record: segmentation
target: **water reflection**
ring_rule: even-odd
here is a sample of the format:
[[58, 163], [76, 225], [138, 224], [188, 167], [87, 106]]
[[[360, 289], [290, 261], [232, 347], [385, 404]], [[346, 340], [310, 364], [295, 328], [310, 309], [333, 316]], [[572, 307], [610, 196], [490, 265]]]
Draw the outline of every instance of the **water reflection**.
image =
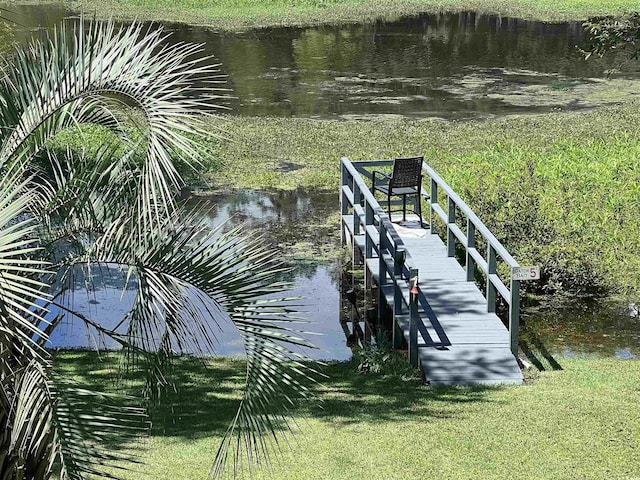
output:
[[[637, 305], [613, 299], [583, 299], [563, 300], [542, 297], [524, 299], [522, 312], [521, 349], [530, 360], [552, 367], [561, 365], [560, 357], [577, 356], [613, 357], [631, 359], [640, 357], [640, 321]], [[391, 327], [389, 323], [383, 325], [375, 320], [375, 295], [364, 289], [362, 275], [345, 274], [338, 260], [294, 261], [295, 271], [293, 276], [294, 286], [286, 295], [304, 297], [305, 318], [313, 323], [299, 326], [315, 333], [311, 338], [318, 350], [310, 353], [314, 358], [344, 360], [351, 356], [351, 347], [375, 337], [378, 332]], [[210, 202], [212, 207], [205, 219], [212, 227], [226, 221], [230, 226], [242, 219], [253, 231], [265, 233], [275, 245], [281, 243], [285, 247], [293, 235], [309, 237], [314, 217], [327, 215], [337, 209], [335, 197], [301, 191], [272, 193], [255, 191], [244, 191], [199, 198], [199, 203]], [[100, 275], [93, 275], [88, 293], [86, 275], [77, 274], [70, 295], [65, 299], [66, 305], [110, 328], [118, 324], [129, 309], [135, 297], [135, 283], [125, 284], [125, 274], [114, 268], [104, 268]], [[85, 327], [81, 320], [67, 317], [51, 339], [52, 346], [93, 348], [97, 345], [108, 348], [118, 346], [100, 337], [94, 329]], [[243, 354], [240, 338], [232, 324], [222, 324], [216, 333], [218, 343], [214, 353], [233, 356]], [[329, 235], [316, 237], [313, 241], [337, 250], [338, 239]]]
[[[255, 191], [242, 191], [224, 195], [202, 196], [190, 200], [206, 209], [203, 219], [213, 227], [224, 224], [229, 228], [241, 222], [253, 232], [266, 234], [268, 239], [278, 246], [281, 238], [285, 248], [292, 239], [293, 230], [303, 230], [318, 216], [326, 217], [328, 210], [336, 211], [337, 207], [335, 196], [328, 198], [323, 194], [312, 195], [301, 191], [268, 193]], [[311, 323], [296, 324], [296, 328], [310, 331], [309, 337], [318, 350], [306, 351], [312, 358], [342, 360], [350, 358], [351, 350], [346, 346], [347, 341], [339, 321], [338, 265], [332, 261], [318, 259], [314, 262], [296, 262], [292, 280], [295, 285], [283, 295], [289, 297], [305, 297], [301, 302], [305, 320]], [[79, 269], [71, 280], [70, 291], [60, 302], [68, 308], [72, 309], [110, 329], [118, 326], [118, 331], [125, 332], [128, 324], [122, 320], [133, 304], [136, 293], [135, 282], [126, 283], [125, 273], [115, 268], [103, 267], [100, 272], [94, 272], [90, 275]], [[51, 337], [50, 346], [57, 348], [118, 348], [117, 343], [102, 336], [93, 327], [87, 326], [81, 319], [66, 315], [60, 326]], [[217, 340], [216, 347], [207, 353], [228, 356], [238, 356], [244, 354], [241, 338], [231, 322], [223, 320], [213, 332]], [[321, 243], [333, 240], [319, 236], [314, 240]], [[60, 311], [52, 310], [47, 318], [53, 319]]]
[[[620, 63], [615, 57], [584, 62], [575, 47], [584, 40], [580, 22], [550, 24], [468, 12], [412, 16], [393, 22], [378, 21], [373, 23], [305, 28], [267, 28], [240, 33], [216, 32], [205, 28], [185, 25], [168, 25], [174, 42], [185, 41], [203, 43], [205, 52], [219, 59], [237, 98], [231, 104], [233, 113], [243, 115], [297, 116], [358, 118], [374, 115], [399, 115], [409, 117], [465, 118], [520, 113], [546, 112], [557, 109], [578, 109], [628, 100], [640, 96], [640, 62], [628, 62], [621, 76], [607, 81], [605, 71]], [[32, 25], [52, 25], [67, 14], [60, 6], [17, 6]]]
[[295, 269], [297, 274], [313, 274], [318, 263], [326, 263], [336, 258], [339, 232], [337, 227], [327, 221], [338, 214], [338, 196], [330, 192], [320, 192], [297, 190], [289, 191], [266, 192], [250, 190], [241, 190], [236, 192], [192, 197], [188, 202], [206, 209], [212, 208], [203, 218], [213, 227], [224, 222], [230, 228], [241, 223], [264, 235], [266, 240], [279, 250]]
[[534, 304], [523, 307], [521, 340], [534, 348], [540, 343], [553, 354], [569, 357], [580, 356], [638, 358], [640, 354], [640, 319], [630, 304], [622, 300], [614, 299], [599, 299], [585, 298], [579, 299], [556, 301], [549, 299], [537, 299]]
[[[233, 107], [241, 115], [344, 117], [350, 118], [375, 115], [458, 118], [516, 113], [544, 112], [559, 108], [583, 108], [595, 105], [606, 84], [596, 79], [605, 77], [604, 71], [617, 63], [615, 59], [584, 62], [576, 50], [583, 38], [581, 23], [550, 24], [464, 12], [455, 14], [421, 15], [392, 22], [378, 21], [372, 24], [305, 28], [270, 28], [238, 34], [218, 33], [187, 26], [172, 26], [177, 39], [188, 39], [206, 43], [207, 51], [220, 59], [229, 76], [229, 82], [238, 98]], [[637, 84], [617, 80], [616, 88], [620, 100], [635, 95]], [[637, 64], [628, 64], [626, 73], [637, 72]]]

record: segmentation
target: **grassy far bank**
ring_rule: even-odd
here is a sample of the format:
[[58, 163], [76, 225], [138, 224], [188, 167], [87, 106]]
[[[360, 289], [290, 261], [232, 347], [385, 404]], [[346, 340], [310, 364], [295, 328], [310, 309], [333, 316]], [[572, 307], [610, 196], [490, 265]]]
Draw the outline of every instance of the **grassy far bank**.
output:
[[638, 5], [636, 0], [609, 0], [605, 2], [598, 0], [299, 0], [294, 2], [289, 0], [82, 0], [66, 2], [71, 8], [97, 14], [100, 18], [114, 16], [119, 19], [139, 19], [178, 22], [210, 26], [217, 29], [230, 31], [271, 26], [299, 26], [370, 21], [380, 18], [390, 19], [422, 12], [460, 11], [473, 10], [484, 13], [547, 21], [585, 20], [590, 17], [600, 15], [614, 15], [637, 9]]
[[512, 117], [496, 120], [461, 122], [430, 120], [379, 119], [368, 121], [344, 121], [274, 118], [229, 117], [219, 121], [231, 135], [213, 146], [213, 158], [217, 159], [207, 176], [213, 185], [247, 188], [300, 188], [338, 190], [340, 156], [363, 160], [422, 155], [465, 200], [521, 263], [541, 264], [551, 287], [575, 292], [601, 288], [620, 293], [640, 292], [640, 224], [637, 219], [640, 203], [640, 104], [630, 103], [623, 106], [602, 108], [586, 113], [565, 113]]
[[[317, 390], [319, 400], [293, 413], [302, 429], [273, 470], [259, 473], [257, 479], [390, 479], [423, 478], [472, 479], [534, 478], [539, 479], [630, 479], [640, 476], [640, 363], [636, 361], [565, 359], [561, 361], [564, 370], [542, 372], [523, 387], [495, 388], [427, 387], [415, 381], [402, 381], [396, 376], [355, 374], [355, 365], [350, 363], [330, 364], [326, 369], [328, 377]], [[194, 359], [181, 358], [176, 369], [180, 387], [178, 394], [167, 399], [168, 403], [154, 413], [150, 440], [140, 449], [146, 464], [123, 474], [126, 479], [205, 479], [221, 438], [236, 409], [244, 374], [244, 361], [228, 359], [209, 360], [204, 366]], [[58, 366], [85, 384], [108, 389], [109, 356], [102, 356], [102, 363], [94, 353], [63, 353], [58, 359]]]

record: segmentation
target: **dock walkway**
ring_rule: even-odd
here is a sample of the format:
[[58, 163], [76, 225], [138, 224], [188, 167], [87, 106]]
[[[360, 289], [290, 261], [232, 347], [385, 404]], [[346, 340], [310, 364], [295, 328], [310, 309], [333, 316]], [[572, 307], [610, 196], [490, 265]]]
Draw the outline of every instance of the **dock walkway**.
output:
[[[370, 276], [378, 287], [380, 315], [388, 307], [393, 313], [394, 345], [399, 346], [402, 335], [408, 344], [410, 361], [420, 367], [431, 384], [522, 384], [523, 378], [516, 359], [519, 309], [519, 283], [511, 280], [506, 287], [496, 272], [499, 260], [511, 267], [519, 266], [473, 213], [430, 167], [423, 165], [425, 176], [431, 180], [431, 192], [423, 192], [430, 209], [429, 228], [422, 228], [416, 215], [406, 217], [408, 221], [399, 223], [385, 214], [368, 188], [370, 176], [368, 169], [389, 166], [393, 161], [353, 162], [343, 158], [341, 197], [343, 240], [350, 243], [362, 256]], [[509, 330], [495, 313], [496, 301], [500, 296], [509, 308]], [[480, 271], [488, 287], [483, 294], [474, 281]], [[461, 265], [455, 258], [456, 248], [464, 247], [465, 265]], [[446, 243], [435, 233], [438, 223], [444, 228]], [[439, 196], [446, 197], [447, 213], [439, 206]], [[466, 225], [466, 234], [459, 226], [461, 219]]]

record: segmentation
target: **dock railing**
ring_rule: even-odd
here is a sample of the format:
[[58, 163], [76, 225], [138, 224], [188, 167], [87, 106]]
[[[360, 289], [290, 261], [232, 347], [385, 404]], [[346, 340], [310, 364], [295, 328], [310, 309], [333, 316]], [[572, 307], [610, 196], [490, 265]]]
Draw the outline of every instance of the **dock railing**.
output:
[[343, 240], [347, 230], [352, 236], [354, 252], [358, 247], [357, 241], [364, 241], [363, 251], [365, 264], [371, 267], [377, 263], [377, 272], [379, 292], [378, 307], [379, 319], [383, 316], [384, 303], [381, 297], [389, 286], [393, 289], [393, 346], [398, 348], [403, 336], [398, 325], [398, 315], [409, 315], [409, 355], [412, 366], [418, 367], [417, 341], [419, 316], [417, 305], [419, 288], [418, 271], [389, 217], [380, 206], [365, 182], [365, 178], [370, 179], [371, 174], [362, 167], [370, 167], [388, 165], [388, 161], [352, 162], [347, 158], [341, 158], [341, 211], [343, 220], [352, 214], [350, 225], [342, 225]]
[[[430, 234], [436, 234], [436, 219], [440, 218], [446, 227], [447, 255], [454, 258], [456, 251], [456, 240], [464, 247], [467, 281], [474, 281], [476, 268], [484, 275], [486, 286], [485, 295], [488, 312], [495, 312], [497, 295], [501, 296], [509, 309], [508, 326], [512, 353], [517, 357], [518, 347], [520, 304], [520, 281], [512, 279], [511, 270], [519, 265], [503, 246], [469, 207], [431, 167], [423, 163], [423, 171], [430, 181], [430, 193], [422, 189], [422, 195], [429, 207]], [[354, 236], [354, 249], [356, 244], [356, 237], [363, 238], [365, 261], [378, 257], [378, 272], [380, 292], [391, 282], [394, 290], [394, 328], [398, 328], [395, 317], [408, 310], [410, 317], [417, 316], [417, 308], [411, 308], [411, 302], [419, 293], [418, 273], [407, 250], [388, 216], [380, 206], [364, 180], [371, 181], [371, 173], [366, 169], [374, 167], [392, 167], [393, 160], [351, 162], [348, 158], [341, 158], [341, 209], [343, 217], [353, 211], [352, 224], [348, 227]], [[410, 359], [417, 346], [416, 326], [419, 319], [410, 318]], [[498, 274], [497, 267], [499, 258], [509, 267], [509, 287], [504, 283]], [[439, 193], [446, 195], [446, 212], [439, 202]], [[457, 225], [457, 216], [466, 226], [466, 233]], [[480, 243], [486, 246], [486, 258], [478, 249]]]
[[[496, 312], [496, 294], [501, 296], [509, 308], [509, 327], [512, 354], [517, 357], [518, 349], [519, 322], [520, 310], [520, 281], [512, 279], [511, 273], [514, 267], [519, 267], [518, 263], [509, 253], [471, 209], [431, 167], [423, 162], [423, 170], [430, 181], [430, 192], [427, 201], [430, 211], [429, 225], [431, 234], [436, 234], [435, 216], [439, 217], [446, 225], [447, 252], [449, 257], [455, 257], [455, 239], [465, 248], [465, 264], [467, 281], [474, 281], [476, 268], [480, 270], [485, 278], [487, 307], [487, 312]], [[509, 266], [509, 287], [506, 286], [498, 275], [497, 270], [498, 258]], [[477, 249], [478, 237], [484, 240], [486, 247], [486, 259]], [[462, 217], [462, 222], [466, 224], [466, 233], [456, 224], [456, 215], [458, 211]], [[439, 203], [439, 195], [441, 191], [447, 196], [446, 212]]]

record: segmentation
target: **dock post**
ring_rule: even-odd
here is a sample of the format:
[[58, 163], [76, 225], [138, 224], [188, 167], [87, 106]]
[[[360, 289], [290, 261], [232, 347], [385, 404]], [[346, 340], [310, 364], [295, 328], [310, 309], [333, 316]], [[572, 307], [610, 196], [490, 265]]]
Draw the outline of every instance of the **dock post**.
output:
[[487, 265], [486, 288], [487, 308], [487, 312], [492, 313], [496, 311], [496, 288], [492, 282], [492, 276], [496, 274], [497, 264], [496, 251], [493, 245], [488, 245], [487, 250]]
[[452, 225], [455, 225], [455, 203], [452, 198], [448, 197], [448, 202], [447, 228], [447, 251], [448, 257], [455, 257], [455, 236], [451, 228]]
[[352, 256], [352, 266], [358, 264], [358, 256], [359, 248], [356, 239], [357, 236], [360, 235], [360, 219], [356, 205], [359, 205], [361, 192], [360, 193], [360, 188], [354, 178], [352, 191], [353, 193], [353, 227]]
[[370, 289], [373, 285], [373, 272], [370, 271], [366, 262], [369, 259], [373, 257], [374, 241], [370, 234], [369, 227], [374, 225], [374, 212], [372, 207], [365, 197], [364, 203], [365, 221], [365, 229], [364, 233], [365, 237], [364, 255], [365, 265], [365, 290]]
[[[343, 189], [347, 184], [348, 172], [343, 162], [341, 160], [341, 180], [340, 201], [341, 213], [342, 217], [348, 214], [348, 202], [345, 193]], [[341, 226], [340, 230], [341, 238], [341, 245], [344, 245], [346, 242], [346, 227], [341, 220]]]
[[519, 335], [520, 299], [520, 281], [512, 279], [510, 285], [511, 299], [509, 313], [509, 327], [511, 350], [512, 354], [518, 359], [518, 351], [519, 343], [518, 339]]
[[467, 235], [466, 258], [466, 278], [468, 282], [474, 281], [476, 264], [470, 252], [470, 249], [476, 249], [475, 232], [475, 226], [471, 220], [472, 219], [467, 218]]
[[438, 204], [438, 185], [436, 181], [432, 177], [431, 181], [430, 196], [431, 209], [430, 207], [430, 217], [429, 226], [431, 235], [436, 233], [435, 222], [434, 223], [435, 217], [434, 212], [432, 206]]
[[402, 306], [404, 299], [398, 283], [402, 276], [402, 269], [406, 253], [404, 248], [395, 248], [394, 245], [393, 254], [393, 265], [394, 263], [393, 280], [394, 297], [393, 306], [393, 348], [401, 348], [403, 343], [404, 337], [398, 322], [396, 316], [402, 314]]
[[381, 218], [379, 225], [379, 238], [378, 261], [378, 318], [380, 322], [385, 315], [385, 303], [384, 288], [387, 282], [387, 275], [386, 266], [383, 253], [387, 248], [387, 237], [385, 225]]
[[418, 324], [419, 320], [418, 301], [419, 292], [418, 285], [418, 278], [416, 273], [415, 277], [412, 275], [411, 281], [412, 285], [410, 292], [410, 304], [409, 327], [409, 358], [410, 364], [414, 369], [418, 367]]

